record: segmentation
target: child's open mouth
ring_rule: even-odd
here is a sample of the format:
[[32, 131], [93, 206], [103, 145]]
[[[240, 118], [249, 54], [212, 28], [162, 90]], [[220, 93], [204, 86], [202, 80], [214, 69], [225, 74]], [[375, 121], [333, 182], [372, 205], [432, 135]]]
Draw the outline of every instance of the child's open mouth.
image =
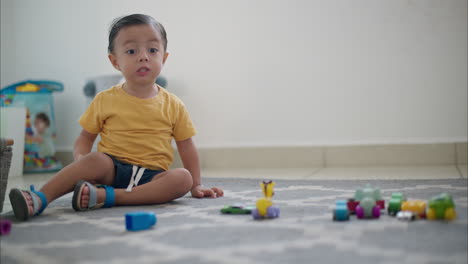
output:
[[142, 67], [137, 70], [137, 75], [142, 76], [146, 75], [150, 70], [150, 69], [146, 67]]

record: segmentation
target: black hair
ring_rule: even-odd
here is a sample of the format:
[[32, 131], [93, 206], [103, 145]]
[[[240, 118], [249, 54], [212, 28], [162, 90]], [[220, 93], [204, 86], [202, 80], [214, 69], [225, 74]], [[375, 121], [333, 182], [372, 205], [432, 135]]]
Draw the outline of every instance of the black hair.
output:
[[48, 128], [50, 125], [50, 120], [47, 114], [42, 112], [40, 113], [38, 113], [35, 118], [37, 121], [37, 119], [41, 119], [46, 125]]
[[142, 14], [133, 14], [126, 16], [117, 18], [113, 22], [110, 28], [109, 35], [109, 39], [108, 52], [112, 54], [114, 47], [114, 41], [119, 31], [123, 28], [135, 25], [150, 25], [160, 32], [162, 37], [164, 49], [166, 52], [167, 48], [167, 35], [163, 25], [150, 16]]

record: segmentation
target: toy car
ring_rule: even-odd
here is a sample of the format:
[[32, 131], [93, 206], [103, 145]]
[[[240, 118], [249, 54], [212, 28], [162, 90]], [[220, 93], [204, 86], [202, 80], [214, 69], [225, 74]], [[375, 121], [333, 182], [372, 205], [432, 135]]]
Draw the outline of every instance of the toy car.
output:
[[404, 221], [412, 221], [416, 220], [417, 217], [416, 216], [413, 212], [409, 211], [400, 211], [396, 214], [396, 218], [399, 220]]
[[262, 191], [265, 197], [258, 200], [257, 199], [256, 208], [252, 210], [252, 215], [254, 219], [271, 218], [275, 218], [279, 217], [280, 210], [276, 207], [274, 207], [271, 199], [274, 194], [273, 189], [275, 183], [271, 181], [264, 181], [260, 184], [262, 188]]
[[410, 200], [402, 203], [401, 208], [402, 211], [409, 211], [414, 213], [416, 217], [421, 218], [425, 218], [426, 216], [426, 202], [421, 200]]
[[433, 197], [429, 201], [429, 205], [427, 211], [427, 219], [431, 220], [440, 219], [448, 220], [452, 220], [456, 218], [455, 204], [451, 195], [447, 193], [442, 193], [438, 195]]
[[349, 209], [348, 211], [347, 201], [345, 200], [337, 200], [336, 203], [335, 207], [333, 211], [333, 220], [336, 221], [345, 221], [349, 220], [350, 216]]
[[396, 193], [392, 193], [392, 195], [388, 203], [388, 208], [387, 210], [389, 215], [394, 215], [398, 213], [401, 209], [402, 202], [406, 201], [406, 198], [404, 194], [399, 192], [394, 192]]
[[[382, 198], [380, 193], [380, 189], [376, 188], [372, 188], [370, 184], [367, 184], [364, 188], [356, 190], [355, 194], [353, 199], [349, 199], [347, 203], [348, 209], [351, 214], [355, 212], [358, 218], [368, 218], [372, 217], [376, 218], [380, 217], [380, 210], [385, 208], [385, 202]], [[379, 212], [373, 212], [374, 208], [374, 205], [376, 205]], [[363, 207], [361, 204], [364, 199], [366, 199], [365, 205]]]
[[380, 216], [380, 208], [372, 197], [366, 197], [361, 200], [359, 205], [356, 208], [356, 215], [358, 219], [369, 218], [379, 218]]
[[355, 200], [359, 201], [359, 205], [357, 205], [355, 211], [356, 211], [356, 215], [358, 219], [367, 218], [380, 218], [380, 211], [384, 206], [384, 202], [381, 197], [379, 189], [374, 189], [368, 184], [362, 189], [357, 189], [355, 193]]
[[381, 210], [385, 209], [385, 202], [382, 198], [381, 196], [380, 189], [376, 188], [371, 188], [373, 187], [369, 184], [365, 184], [367, 185], [362, 189], [357, 189], [356, 191], [353, 199], [349, 199], [347, 204], [349, 210], [351, 214], [355, 213], [357, 205], [359, 205], [359, 204], [363, 197], [364, 193], [366, 193], [366, 196], [371, 197], [374, 199]]
[[237, 203], [238, 204], [228, 205], [223, 207], [220, 211], [221, 213], [228, 214], [251, 214], [252, 210], [255, 209], [255, 206], [251, 205], [245, 206], [243, 204]]

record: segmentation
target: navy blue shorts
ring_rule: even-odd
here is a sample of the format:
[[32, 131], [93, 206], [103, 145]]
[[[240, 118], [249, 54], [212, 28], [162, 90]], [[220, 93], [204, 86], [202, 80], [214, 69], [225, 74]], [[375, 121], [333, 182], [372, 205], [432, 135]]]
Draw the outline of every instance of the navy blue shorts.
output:
[[[126, 189], [128, 186], [132, 177], [133, 169], [134, 165], [123, 162], [117, 159], [113, 156], [106, 153], [104, 153], [112, 159], [114, 165], [115, 173], [114, 181], [112, 187], [119, 189]], [[138, 180], [138, 185], [142, 185], [151, 181], [153, 177], [160, 173], [164, 172], [164, 170], [157, 170], [145, 169], [139, 181]], [[141, 171], [141, 166], [137, 168]]]

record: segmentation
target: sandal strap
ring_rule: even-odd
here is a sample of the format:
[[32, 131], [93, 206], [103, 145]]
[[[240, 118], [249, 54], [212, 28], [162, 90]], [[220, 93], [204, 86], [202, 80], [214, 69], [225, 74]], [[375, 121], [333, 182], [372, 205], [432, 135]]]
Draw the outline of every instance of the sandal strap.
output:
[[[102, 207], [106, 207], [108, 208], [114, 206], [115, 202], [115, 195], [114, 188], [110, 186], [104, 185], [94, 185], [88, 182], [84, 181], [80, 181], [78, 184], [80, 185], [79, 192], [80, 196], [82, 195], [82, 191], [84, 187], [84, 186], [88, 186], [89, 190], [89, 196], [88, 205], [84, 208], [80, 208], [79, 204], [75, 210], [79, 211], [97, 209]], [[97, 188], [104, 188], [106, 193], [106, 197], [104, 202], [98, 204], [97, 201]], [[78, 200], [82, 199], [79, 197], [77, 197], [77, 200]], [[78, 201], [74, 201], [72, 202], [74, 203], [78, 203]], [[72, 199], [75, 199], [75, 195], [74, 198]]]
[[88, 186], [89, 192], [89, 199], [87, 209], [91, 209], [95, 207], [97, 204], [97, 193], [95, 187], [95, 186], [90, 183], [85, 181], [84, 184]]
[[34, 194], [32, 191], [29, 191], [25, 190], [25, 192], [27, 192], [31, 198], [33, 202], [33, 215], [36, 215], [36, 212], [37, 214], [40, 208], [39, 207], [39, 199], [41, 199], [37, 196], [39, 195]]
[[104, 202], [104, 206], [102, 207], [108, 208], [114, 206], [115, 202], [115, 195], [114, 188], [110, 186], [104, 185], [99, 185], [98, 188], [104, 188], [106, 193], [106, 197]]
[[[115, 192], [113, 187], [105, 185], [97, 185], [95, 186], [88, 182], [83, 182], [88, 186], [90, 191], [89, 196], [88, 209], [92, 209], [101, 207], [108, 208], [114, 206], [115, 202]], [[96, 189], [99, 188], [104, 188], [106, 193], [106, 197], [104, 203], [105, 204], [97, 204], [97, 193]]]
[[[40, 198], [42, 203], [41, 207], [35, 214], [35, 216], [40, 215], [48, 205], [47, 199], [44, 193], [39, 191], [36, 191], [34, 185], [30, 185], [30, 192], [34, 193], [35, 194]], [[33, 200], [34, 208], [35, 211], [38, 206], [38, 202], [34, 196], [32, 194], [31, 196]]]

